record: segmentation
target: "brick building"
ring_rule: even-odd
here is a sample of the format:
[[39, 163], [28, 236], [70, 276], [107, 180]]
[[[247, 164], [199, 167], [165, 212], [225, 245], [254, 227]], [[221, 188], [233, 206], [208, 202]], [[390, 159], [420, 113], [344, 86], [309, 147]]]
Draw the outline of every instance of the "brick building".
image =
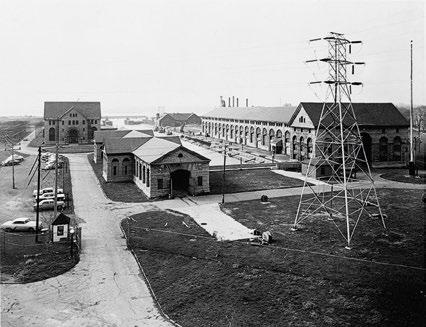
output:
[[[407, 161], [408, 149], [408, 138], [409, 124], [406, 119], [392, 103], [353, 103], [353, 108], [359, 127], [367, 159], [373, 167], [398, 166], [404, 166]], [[323, 107], [323, 103], [302, 102], [296, 109], [289, 123], [293, 130], [291, 134], [291, 157], [300, 161], [311, 157], [315, 157], [315, 131], [318, 125], [321, 113]]]
[[[279, 154], [284, 158], [302, 161], [315, 156], [315, 133], [318, 125], [323, 103], [302, 102], [296, 107], [289, 106], [281, 107], [219, 107], [207, 113], [202, 116], [202, 131], [207, 136], [266, 150]], [[407, 149], [408, 122], [392, 103], [352, 103], [356, 115], [368, 160], [374, 166], [400, 166], [405, 164]]]
[[138, 138], [143, 137], [154, 137], [154, 134], [153, 130], [108, 130], [95, 131], [94, 136], [94, 161], [97, 163], [102, 161], [103, 156], [102, 149], [103, 151], [104, 142], [106, 138], [130, 138], [134, 137]]
[[291, 129], [288, 123], [296, 107], [288, 106], [284, 107], [219, 107], [207, 113], [202, 116], [202, 132], [207, 136], [266, 150], [273, 151], [277, 154], [285, 153], [285, 148], [283, 144], [284, 135], [290, 133]]
[[166, 137], [148, 137], [110, 137], [104, 139], [103, 154], [103, 178], [108, 182], [115, 182], [132, 181], [150, 198], [170, 196], [177, 194], [186, 193], [193, 195], [209, 193], [209, 165], [210, 159], [204, 157], [197, 153], [182, 146], [179, 137], [174, 136]]
[[44, 102], [44, 140], [46, 144], [55, 144], [57, 139], [60, 143], [88, 143], [92, 141], [94, 136], [94, 132], [100, 130], [101, 122], [101, 113], [100, 102]]

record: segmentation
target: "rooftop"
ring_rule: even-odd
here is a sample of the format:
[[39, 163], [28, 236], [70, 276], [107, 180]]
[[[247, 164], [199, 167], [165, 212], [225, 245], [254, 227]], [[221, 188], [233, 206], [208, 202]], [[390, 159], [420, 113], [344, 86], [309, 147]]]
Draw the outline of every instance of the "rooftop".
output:
[[243, 120], [264, 121], [268, 121], [284, 123], [288, 123], [292, 116], [296, 108], [292, 106], [285, 106], [283, 107], [218, 107], [213, 110], [202, 115], [202, 117], [220, 118], [229, 119]]
[[[399, 126], [404, 127], [409, 126], [409, 123], [396, 107], [391, 103], [352, 103], [356, 119], [359, 126]], [[290, 122], [291, 123], [302, 107], [307, 112], [315, 127], [318, 125], [321, 113], [324, 103], [316, 102], [301, 102], [294, 114]], [[327, 104], [331, 106], [331, 103]]]
[[64, 115], [68, 111], [73, 109], [77, 111], [88, 119], [101, 119], [101, 115], [100, 102], [44, 102], [44, 119], [56, 119]]

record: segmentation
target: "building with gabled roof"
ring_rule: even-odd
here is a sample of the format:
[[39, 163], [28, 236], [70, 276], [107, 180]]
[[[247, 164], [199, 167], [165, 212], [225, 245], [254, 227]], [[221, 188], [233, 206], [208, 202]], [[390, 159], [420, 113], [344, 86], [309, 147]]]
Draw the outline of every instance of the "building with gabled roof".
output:
[[[367, 161], [374, 167], [400, 167], [406, 164], [408, 152], [408, 131], [409, 123], [396, 107], [391, 103], [352, 103], [354, 112], [360, 131]], [[324, 103], [306, 102], [301, 102], [296, 109], [289, 123], [292, 127], [291, 136], [291, 150], [290, 154], [292, 158], [302, 161], [311, 157], [315, 157], [315, 132], [319, 122]], [[353, 119], [348, 116], [343, 119], [349, 125]], [[333, 153], [333, 147], [329, 147], [328, 152]], [[332, 124], [331, 117], [326, 117], [328, 118]]]
[[108, 182], [127, 182], [132, 181], [150, 198], [172, 196], [177, 193], [202, 194], [209, 192], [209, 159], [197, 153], [182, 146], [180, 138], [176, 136], [153, 137], [148, 135], [137, 137], [104, 137], [102, 150], [103, 158], [103, 178]]
[[104, 146], [105, 139], [110, 138], [117, 138], [148, 137], [153, 137], [154, 133], [153, 130], [146, 129], [148, 130], [102, 130], [94, 132], [94, 160], [96, 163], [102, 160], [102, 150]]
[[101, 122], [101, 111], [100, 102], [44, 102], [44, 140], [46, 144], [62, 143], [90, 143], [93, 139], [94, 132], [100, 130]]
[[282, 139], [285, 132], [290, 129], [289, 125], [289, 121], [294, 113], [295, 107], [287, 105], [280, 107], [218, 107], [202, 115], [202, 132], [208, 136], [253, 147], [271, 151], [277, 154], [283, 153], [283, 148]]
[[[202, 115], [202, 133], [207, 136], [235, 143], [270, 151], [274, 154], [281, 154], [280, 158], [302, 161], [315, 156], [315, 135], [324, 103], [318, 102], [302, 102], [296, 107], [289, 106], [277, 107], [218, 107]], [[366, 151], [367, 160], [374, 166], [400, 166], [405, 165], [408, 147], [408, 122], [395, 106], [391, 103], [353, 103], [354, 112], [360, 129]]]
[[196, 125], [200, 125], [201, 123], [201, 118], [197, 115], [194, 113], [165, 113], [161, 115], [157, 114], [155, 124], [157, 128], [160, 127], [178, 127], [182, 126], [195, 124]]

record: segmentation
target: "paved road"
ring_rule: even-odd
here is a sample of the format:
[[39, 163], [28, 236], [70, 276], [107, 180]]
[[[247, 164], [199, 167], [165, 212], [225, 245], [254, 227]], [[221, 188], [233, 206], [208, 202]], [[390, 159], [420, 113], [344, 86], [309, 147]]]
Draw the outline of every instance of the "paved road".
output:
[[83, 155], [69, 155], [76, 214], [87, 222], [83, 226], [83, 250], [80, 263], [70, 271], [60, 276], [39, 282], [22, 285], [2, 285], [2, 313], [1, 326], [91, 326], [171, 326], [162, 317], [156, 308], [146, 285], [139, 275], [139, 269], [133, 255], [128, 252], [118, 224], [123, 217], [124, 212], [114, 211], [102, 192], [84, 153]]

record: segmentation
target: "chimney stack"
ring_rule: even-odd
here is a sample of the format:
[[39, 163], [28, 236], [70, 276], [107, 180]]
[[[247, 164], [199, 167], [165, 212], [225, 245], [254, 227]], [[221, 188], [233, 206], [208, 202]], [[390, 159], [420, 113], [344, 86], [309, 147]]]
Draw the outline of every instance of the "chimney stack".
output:
[[239, 99], [237, 96], [236, 101], [236, 107], [239, 107]]
[[231, 99], [232, 98], [228, 97], [228, 107], [231, 107]]
[[248, 107], [248, 98], [246, 98], [246, 107]]
[[235, 100], [234, 102], [235, 99], [233, 95], [232, 97], [232, 107], [236, 106], [235, 105]]
[[223, 96], [220, 96], [220, 107], [223, 107]]

